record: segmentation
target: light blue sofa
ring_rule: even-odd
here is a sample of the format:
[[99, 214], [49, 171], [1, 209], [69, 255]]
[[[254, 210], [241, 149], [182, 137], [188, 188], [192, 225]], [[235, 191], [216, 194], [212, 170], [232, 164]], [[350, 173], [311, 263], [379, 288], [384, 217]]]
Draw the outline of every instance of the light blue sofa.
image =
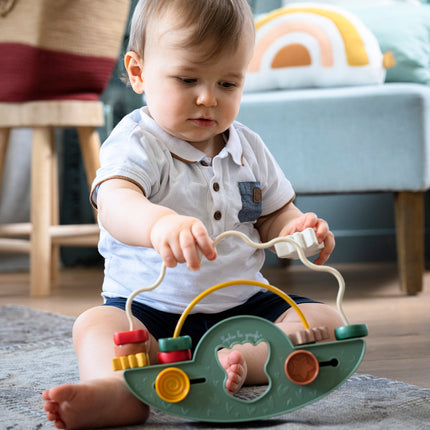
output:
[[244, 94], [238, 120], [249, 126], [260, 134], [293, 184], [298, 195], [375, 192], [389, 191], [395, 193], [396, 235], [401, 289], [408, 294], [415, 294], [422, 290], [422, 280], [424, 269], [424, 211], [423, 202], [424, 192], [430, 188], [430, 87], [424, 85], [403, 83], [387, 83], [383, 85], [322, 89], [282, 90]]

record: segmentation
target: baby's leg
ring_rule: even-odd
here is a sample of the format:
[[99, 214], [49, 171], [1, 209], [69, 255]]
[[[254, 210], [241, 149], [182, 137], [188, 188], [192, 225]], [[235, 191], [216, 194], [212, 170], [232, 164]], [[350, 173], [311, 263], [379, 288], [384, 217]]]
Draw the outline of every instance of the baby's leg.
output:
[[[226, 388], [233, 394], [237, 392], [243, 384], [250, 385], [259, 385], [267, 383], [267, 377], [264, 368], [268, 355], [267, 343], [261, 343], [256, 346], [249, 344], [238, 344], [234, 346], [232, 350], [222, 349], [218, 354], [220, 362], [226, 370], [228, 377]], [[319, 327], [324, 326], [328, 327], [330, 335], [330, 340], [335, 340], [334, 333], [335, 328], [343, 325], [343, 321], [339, 313], [333, 308], [325, 304], [313, 303], [306, 303], [298, 305], [304, 314], [308, 322], [311, 327]], [[275, 322], [278, 327], [288, 335], [304, 329], [303, 324], [295, 310], [290, 308], [279, 317]]]
[[[63, 428], [72, 429], [94, 427], [109, 427], [142, 423], [148, 418], [149, 408], [132, 395], [127, 388], [121, 373], [112, 371], [111, 359], [114, 355], [113, 342], [113, 333], [119, 331], [127, 331], [129, 327], [125, 312], [117, 308], [109, 306], [102, 306], [88, 310], [76, 320], [73, 331], [73, 337], [75, 349], [79, 364], [80, 384], [66, 384], [51, 388], [43, 393], [48, 420], [54, 421], [57, 428]], [[156, 341], [150, 336], [150, 359], [153, 363], [157, 352]], [[135, 329], [144, 328], [139, 321], [135, 320]]]
[[[305, 317], [311, 327], [320, 327], [324, 326], [328, 328], [330, 338], [326, 341], [335, 341], [334, 329], [340, 326], [344, 325], [342, 318], [336, 309], [328, 305], [320, 303], [304, 303], [298, 305]], [[304, 330], [303, 324], [297, 313], [293, 308], [290, 308], [280, 316], [275, 322], [287, 335], [293, 334], [295, 332]]]

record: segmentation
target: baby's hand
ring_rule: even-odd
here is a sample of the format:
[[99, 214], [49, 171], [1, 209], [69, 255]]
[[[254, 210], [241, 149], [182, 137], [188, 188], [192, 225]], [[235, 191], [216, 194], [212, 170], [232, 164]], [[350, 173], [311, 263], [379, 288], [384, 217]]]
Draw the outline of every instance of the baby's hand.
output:
[[318, 218], [316, 214], [312, 213], [306, 213], [290, 221], [280, 232], [280, 236], [286, 236], [296, 232], [300, 232], [308, 228], [313, 228], [316, 234], [317, 239], [319, 243], [324, 242], [324, 246], [319, 256], [313, 263], [320, 265], [327, 261], [333, 251], [335, 244], [334, 236], [325, 220]]
[[213, 245], [213, 241], [209, 236], [205, 227], [201, 221], [196, 218], [174, 214], [162, 216], [154, 225], [151, 232], [151, 239], [153, 246], [161, 256], [167, 267], [174, 267], [179, 263], [187, 263], [190, 270], [199, 270], [201, 263], [200, 256], [198, 250], [209, 260], [214, 260], [216, 257], [216, 251]]

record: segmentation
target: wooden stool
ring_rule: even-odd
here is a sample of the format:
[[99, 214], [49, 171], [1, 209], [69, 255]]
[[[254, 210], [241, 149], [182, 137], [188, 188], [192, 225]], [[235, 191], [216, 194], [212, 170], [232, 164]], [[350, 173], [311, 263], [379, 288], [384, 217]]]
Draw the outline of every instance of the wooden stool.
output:
[[90, 187], [99, 166], [99, 156], [100, 140], [95, 127], [104, 125], [103, 104], [98, 101], [86, 101], [67, 100], [63, 101], [39, 101], [20, 103], [0, 103], [0, 182], [2, 177], [10, 132], [12, 128], [31, 128], [33, 132], [31, 174], [31, 206], [30, 223], [0, 224], [0, 252], [18, 253], [30, 253], [30, 296], [45, 296], [51, 293], [51, 280], [56, 279], [59, 263], [59, 245], [74, 246], [97, 246], [99, 230], [97, 224], [69, 225], [59, 225], [59, 210], [57, 157], [53, 133], [56, 127], [73, 127], [77, 129], [88, 182]]

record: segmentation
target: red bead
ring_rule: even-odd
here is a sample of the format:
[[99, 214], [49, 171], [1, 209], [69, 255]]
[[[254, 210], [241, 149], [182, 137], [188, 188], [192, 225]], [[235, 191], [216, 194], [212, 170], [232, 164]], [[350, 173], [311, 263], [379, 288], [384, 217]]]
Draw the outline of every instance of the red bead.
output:
[[182, 350], [165, 352], [159, 352], [158, 355], [158, 362], [161, 364], [178, 362], [191, 360], [192, 356], [190, 348], [186, 350]]
[[135, 330], [122, 332], [116, 332], [113, 336], [115, 345], [122, 345], [130, 343], [135, 343], [144, 342], [148, 340], [149, 336], [147, 329], [139, 329]]

